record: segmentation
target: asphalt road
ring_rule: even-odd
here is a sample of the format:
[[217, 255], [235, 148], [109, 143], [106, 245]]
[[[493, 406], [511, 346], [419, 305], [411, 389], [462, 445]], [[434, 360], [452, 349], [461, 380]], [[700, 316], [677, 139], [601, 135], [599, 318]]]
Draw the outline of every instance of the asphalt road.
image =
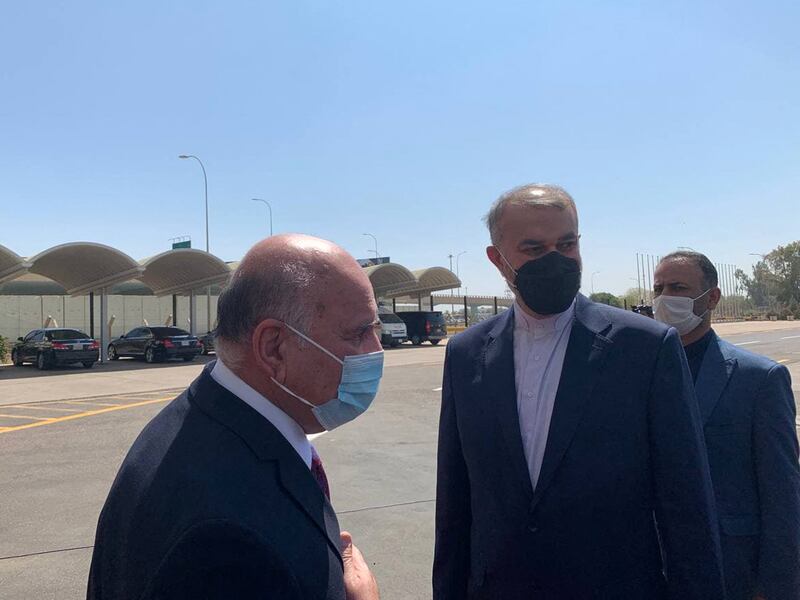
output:
[[[85, 586], [97, 517], [120, 462], [142, 427], [201, 370], [203, 363], [147, 366], [127, 360], [90, 371], [78, 367], [42, 374], [31, 368], [0, 367], [0, 596], [4, 600], [52, 599], [69, 600], [85, 597]], [[429, 599], [435, 488], [435, 452], [443, 347], [404, 348], [387, 352], [387, 366], [380, 394], [372, 409], [356, 422], [313, 440], [325, 463], [341, 527], [350, 531], [378, 577], [384, 600]], [[797, 328], [766, 331], [720, 331], [730, 341], [783, 362], [792, 371], [797, 399], [800, 388], [800, 323]]]

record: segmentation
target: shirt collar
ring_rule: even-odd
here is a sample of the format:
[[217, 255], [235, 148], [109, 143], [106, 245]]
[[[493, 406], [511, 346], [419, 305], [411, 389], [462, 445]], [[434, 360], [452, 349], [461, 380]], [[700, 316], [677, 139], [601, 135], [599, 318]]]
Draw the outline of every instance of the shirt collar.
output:
[[574, 313], [576, 300], [574, 300], [564, 312], [550, 315], [542, 319], [537, 319], [526, 313], [517, 300], [514, 306], [515, 330], [520, 331], [524, 331], [533, 335], [534, 339], [544, 338], [554, 333], [562, 331], [572, 320]]
[[312, 452], [311, 445], [304, 431], [297, 422], [241, 379], [218, 358], [211, 372], [211, 376], [215, 381], [254, 409], [274, 426], [292, 446], [310, 469], [312, 458]]

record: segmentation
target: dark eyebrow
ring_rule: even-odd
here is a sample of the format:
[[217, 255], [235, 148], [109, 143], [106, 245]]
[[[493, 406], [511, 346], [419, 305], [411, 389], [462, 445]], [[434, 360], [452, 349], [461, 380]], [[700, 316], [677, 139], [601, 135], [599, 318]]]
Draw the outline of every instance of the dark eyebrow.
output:
[[373, 321], [356, 327], [349, 331], [353, 334], [361, 335], [371, 328], [373, 328], [381, 324], [380, 320], [376, 317]]
[[571, 232], [563, 236], [558, 239], [559, 242], [566, 241], [570, 241], [578, 238], [578, 237], [577, 233]]

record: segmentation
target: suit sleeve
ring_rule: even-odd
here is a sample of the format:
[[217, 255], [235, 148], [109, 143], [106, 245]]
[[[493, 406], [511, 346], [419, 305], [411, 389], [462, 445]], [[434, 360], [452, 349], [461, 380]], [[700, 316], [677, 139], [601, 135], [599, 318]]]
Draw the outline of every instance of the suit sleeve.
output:
[[213, 521], [196, 525], [183, 534], [170, 550], [162, 562], [154, 578], [143, 595], [141, 600], [187, 600], [201, 598], [208, 600], [227, 600], [233, 598], [244, 600], [302, 600], [301, 592], [294, 577], [276, 550], [254, 533], [225, 521]]
[[471, 516], [469, 479], [462, 451], [456, 415], [456, 408], [451, 380], [452, 356], [448, 345], [445, 362], [439, 428], [434, 562], [433, 569], [433, 600], [462, 600], [466, 597], [467, 583], [469, 577]]
[[694, 394], [690, 372], [676, 331], [670, 328], [664, 338], [658, 354], [649, 395], [649, 417], [651, 460], [657, 521], [666, 562], [669, 595], [670, 599], [715, 600], [724, 598], [724, 589], [718, 523], [699, 409]]
[[795, 427], [796, 412], [789, 372], [783, 365], [775, 365], [769, 372], [762, 387], [755, 407], [753, 439], [756, 470], [761, 511], [761, 526], [757, 583], [759, 593], [769, 600], [800, 599], [800, 467], [798, 463], [798, 443]]

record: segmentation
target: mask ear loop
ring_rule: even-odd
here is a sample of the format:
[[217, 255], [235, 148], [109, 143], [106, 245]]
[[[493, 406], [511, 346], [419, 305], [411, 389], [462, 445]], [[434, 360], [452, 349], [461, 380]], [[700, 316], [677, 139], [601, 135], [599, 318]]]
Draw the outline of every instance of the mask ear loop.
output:
[[300, 337], [310, 343], [317, 348], [332, 358], [336, 361], [341, 365], [344, 365], [344, 362], [331, 352], [310, 338], [287, 323], [284, 323], [285, 326]]

